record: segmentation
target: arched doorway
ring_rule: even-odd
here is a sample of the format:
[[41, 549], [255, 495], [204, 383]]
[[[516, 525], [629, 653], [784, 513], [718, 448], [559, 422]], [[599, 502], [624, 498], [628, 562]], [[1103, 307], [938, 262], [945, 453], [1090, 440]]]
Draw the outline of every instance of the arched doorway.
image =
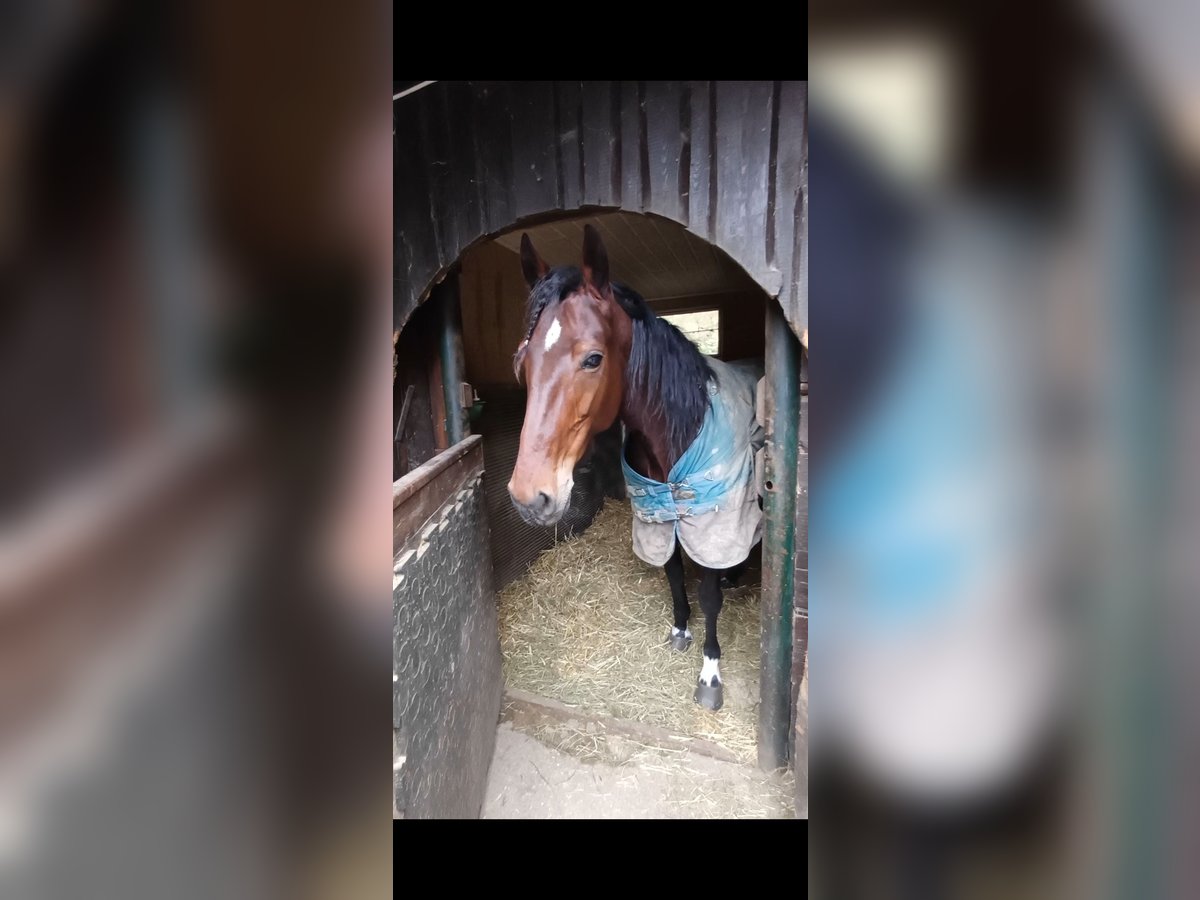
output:
[[[414, 95], [396, 122], [411, 129], [407, 139], [397, 139], [396, 220], [397, 435], [408, 456], [397, 460], [397, 473], [409, 479], [415, 464], [437, 457], [459, 466], [452, 451], [497, 405], [481, 396], [511, 378], [512, 331], [520, 326], [525, 292], [517, 265], [503, 266], [524, 229], [544, 234], [538, 245], [551, 263], [576, 261], [582, 221], [592, 220], [613, 247], [626, 247], [631, 271], [613, 270], [669, 315], [717, 311], [718, 354], [766, 356], [773, 440], [765, 510], [758, 742], [759, 765], [769, 769], [787, 762], [806, 633], [806, 464], [800, 334], [806, 330], [806, 86], [802, 83], [579, 83], [507, 84], [436, 84]], [[416, 701], [414, 690], [400, 686], [395, 697], [397, 740], [423, 725], [402, 711]], [[436, 596], [403, 598], [409, 608], [426, 605], [432, 621], [443, 611]], [[484, 635], [495, 624], [485, 613], [459, 629]], [[460, 478], [453, 490], [477, 491], [477, 508], [487, 509], [483, 476], [472, 490]], [[477, 688], [471, 696], [483, 719], [499, 702], [497, 692], [481, 703]], [[704, 289], [680, 284], [689, 277], [718, 285], [705, 307]], [[415, 551], [396, 530], [397, 560]], [[488, 444], [485, 437], [473, 466], [482, 474]], [[424, 444], [415, 422], [431, 421]], [[485, 540], [494, 541], [499, 523], [491, 520]], [[453, 653], [445, 653], [443, 668], [454, 669]], [[497, 579], [475, 589], [491, 595]], [[489, 675], [476, 672], [473, 685], [484, 685]], [[405, 653], [398, 626], [397, 657]]]

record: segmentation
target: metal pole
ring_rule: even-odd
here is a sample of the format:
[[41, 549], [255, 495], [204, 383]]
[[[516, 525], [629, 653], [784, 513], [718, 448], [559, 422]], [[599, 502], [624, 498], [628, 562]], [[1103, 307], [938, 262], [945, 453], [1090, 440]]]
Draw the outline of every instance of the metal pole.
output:
[[467, 412], [462, 405], [461, 386], [464, 380], [464, 354], [462, 332], [462, 319], [458, 272], [453, 270], [437, 288], [442, 320], [440, 349], [444, 398], [446, 432], [449, 445], [453, 446], [470, 434]]
[[760, 768], [770, 770], [785, 766], [788, 760], [792, 694], [791, 688], [797, 492], [798, 434], [801, 404], [800, 381], [801, 346], [787, 323], [777, 302], [767, 303], [765, 370], [766, 378], [766, 456], [764, 486], [763, 587], [761, 614], [760, 710], [758, 728], [758, 759]]

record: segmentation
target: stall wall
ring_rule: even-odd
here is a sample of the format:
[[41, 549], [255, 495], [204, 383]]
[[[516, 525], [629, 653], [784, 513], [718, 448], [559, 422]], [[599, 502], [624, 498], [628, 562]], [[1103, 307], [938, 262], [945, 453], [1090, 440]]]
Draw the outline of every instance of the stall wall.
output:
[[463, 336], [468, 380], [474, 385], [503, 385], [515, 387], [517, 383], [513, 373], [513, 356], [524, 335], [524, 321], [526, 301], [529, 291], [522, 275], [518, 256], [499, 245], [489, 242], [473, 249], [464, 256], [460, 281], [463, 315]]

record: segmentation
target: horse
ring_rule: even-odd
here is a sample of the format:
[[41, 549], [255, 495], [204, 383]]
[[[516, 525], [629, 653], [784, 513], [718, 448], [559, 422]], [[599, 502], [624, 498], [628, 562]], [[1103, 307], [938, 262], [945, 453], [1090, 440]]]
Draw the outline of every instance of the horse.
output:
[[520, 260], [529, 290], [525, 335], [514, 356], [514, 374], [529, 387], [517, 458], [507, 490], [518, 513], [529, 524], [544, 526], [560, 521], [570, 502], [574, 469], [595, 435], [608, 430], [619, 417], [626, 433], [621, 465], [634, 512], [633, 545], [639, 559], [664, 568], [673, 601], [673, 622], [666, 641], [673, 650], [683, 653], [691, 647], [690, 606], [685, 589], [683, 551], [701, 568], [700, 605], [706, 619], [703, 664], [692, 699], [709, 710], [719, 710], [724, 702], [717, 624], [723, 602], [722, 583], [736, 584], [752, 547], [762, 539], [762, 508], [755, 476], [755, 456], [764, 439], [754, 411], [761, 366], [740, 367], [705, 356], [680, 330], [655, 314], [636, 290], [610, 279], [607, 251], [597, 230], [588, 224], [584, 230], [582, 269], [571, 266], [550, 268], [535, 250], [527, 233], [522, 236]]

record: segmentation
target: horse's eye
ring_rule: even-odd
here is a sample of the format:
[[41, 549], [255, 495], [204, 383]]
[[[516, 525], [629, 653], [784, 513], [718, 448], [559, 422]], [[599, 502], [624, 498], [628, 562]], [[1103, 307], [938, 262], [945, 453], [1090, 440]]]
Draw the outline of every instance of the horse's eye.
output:
[[599, 367], [603, 359], [602, 353], [589, 353], [584, 359], [581, 364], [581, 367], [586, 370], [593, 370]]

